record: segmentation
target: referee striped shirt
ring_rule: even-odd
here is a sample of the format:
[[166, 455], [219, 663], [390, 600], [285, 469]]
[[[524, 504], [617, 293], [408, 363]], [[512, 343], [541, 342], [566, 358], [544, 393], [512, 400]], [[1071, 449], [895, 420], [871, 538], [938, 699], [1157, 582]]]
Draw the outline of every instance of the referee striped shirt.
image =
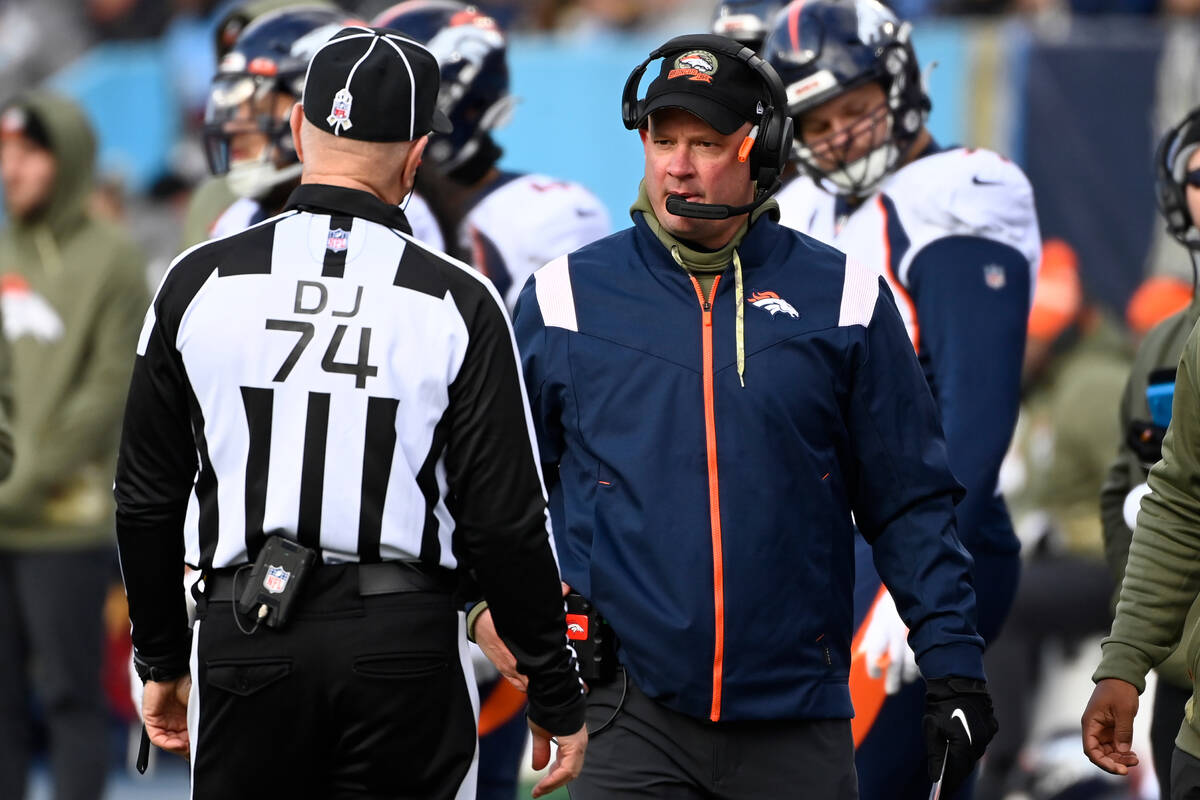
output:
[[476, 271], [415, 241], [401, 210], [361, 191], [306, 183], [293, 193], [286, 212], [233, 236], [196, 246], [175, 260], [160, 286], [143, 326], [127, 407], [115, 485], [118, 537], [138, 656], [144, 663], [187, 661], [188, 643], [179, 579], [181, 562], [209, 571], [253, 562], [266, 536], [275, 532], [319, 550], [325, 562], [404, 560], [472, 571], [497, 617], [511, 616], [527, 658], [573, 672], [564, 638], [557, 574], [547, 534], [545, 497], [512, 332], [498, 294]]

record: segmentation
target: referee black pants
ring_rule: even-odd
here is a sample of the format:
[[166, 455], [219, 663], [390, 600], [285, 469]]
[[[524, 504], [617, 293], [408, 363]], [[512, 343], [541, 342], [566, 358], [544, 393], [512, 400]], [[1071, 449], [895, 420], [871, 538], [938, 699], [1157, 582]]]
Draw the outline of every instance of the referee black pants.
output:
[[567, 787], [572, 800], [616, 800], [623, 798], [666, 800], [781, 800], [786, 797], [807, 800], [857, 800], [858, 794], [850, 719], [761, 721], [709, 723], [674, 711], [647, 698], [620, 669], [614, 682], [591, 688], [588, 698], [587, 727], [591, 735], [582, 774]]
[[294, 616], [282, 630], [261, 626], [250, 636], [240, 631], [229, 596], [204, 597], [198, 605], [192, 656], [193, 691], [189, 703], [193, 800], [236, 800], [240, 798], [329, 798], [434, 800], [475, 797], [476, 706], [463, 664], [469, 663], [459, 615], [449, 594], [413, 592], [360, 596], [356, 565], [326, 566], [311, 572]]

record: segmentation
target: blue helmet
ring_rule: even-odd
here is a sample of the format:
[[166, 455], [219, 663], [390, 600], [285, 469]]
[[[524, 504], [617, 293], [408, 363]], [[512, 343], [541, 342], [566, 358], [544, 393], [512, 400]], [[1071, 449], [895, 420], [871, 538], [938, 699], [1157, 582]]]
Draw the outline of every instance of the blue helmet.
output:
[[1168, 232], [1187, 248], [1200, 251], [1200, 227], [1191, 215], [1186, 196], [1188, 163], [1200, 146], [1200, 106], [1190, 112], [1185, 118], [1166, 132], [1160, 142], [1155, 155], [1156, 191], [1159, 209], [1165, 221]]
[[[794, 0], [777, 14], [765, 41], [763, 56], [779, 73], [788, 93], [788, 114], [797, 121], [792, 157], [804, 171], [839, 195], [866, 196], [891, 172], [923, 128], [931, 106], [910, 37], [912, 27], [876, 0]], [[831, 168], [829, 155], [819, 161], [800, 135], [803, 114], [846, 92], [872, 82], [879, 84], [886, 100], [869, 118], [886, 117], [886, 134], [872, 144], [869, 154], [850, 162], [835, 157]]]
[[510, 93], [505, 37], [497, 22], [474, 7], [454, 0], [406, 0], [379, 13], [372, 22], [372, 26], [391, 28], [425, 45], [436, 57], [440, 67], [441, 84], [437, 106], [451, 121], [454, 131], [449, 134], [432, 134], [424, 155], [453, 178], [456, 171], [478, 154], [490, 157], [489, 166], [500, 154], [491, 141], [490, 132], [509, 120], [514, 100]]
[[727, 0], [718, 5], [714, 13], [711, 32], [733, 39], [759, 53], [774, 16], [784, 4], [784, 0]]
[[[233, 46], [221, 58], [210, 88], [205, 115], [204, 140], [209, 165], [213, 175], [229, 175], [230, 186], [237, 195], [260, 197], [272, 188], [298, 176], [300, 171], [289, 126], [291, 104], [301, 99], [309, 61], [316, 50], [344, 25], [348, 15], [329, 6], [313, 4], [288, 7], [258, 16], [242, 30]], [[253, 131], [267, 136], [267, 146], [254, 159], [239, 159], [231, 146], [236, 134]]]

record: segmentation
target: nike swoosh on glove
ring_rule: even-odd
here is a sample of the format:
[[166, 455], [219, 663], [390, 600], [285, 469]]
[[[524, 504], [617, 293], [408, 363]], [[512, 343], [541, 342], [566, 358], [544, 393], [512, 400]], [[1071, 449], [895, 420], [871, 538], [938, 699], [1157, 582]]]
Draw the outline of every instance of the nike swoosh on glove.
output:
[[[985, 682], [960, 676], [927, 680], [926, 706], [923, 722], [928, 772], [931, 782], [942, 776], [943, 796], [949, 796], [965, 781], [999, 728]], [[943, 753], [947, 756], [944, 773], [942, 767]]]

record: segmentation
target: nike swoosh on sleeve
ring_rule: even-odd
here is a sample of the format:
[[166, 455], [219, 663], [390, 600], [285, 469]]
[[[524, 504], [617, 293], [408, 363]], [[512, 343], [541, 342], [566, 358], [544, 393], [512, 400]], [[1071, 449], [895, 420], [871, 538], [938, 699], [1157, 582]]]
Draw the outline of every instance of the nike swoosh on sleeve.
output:
[[1004, 181], [991, 181], [982, 179], [977, 176], [973, 176], [972, 181], [975, 185], [986, 186], [995, 186], [1002, 185]]

